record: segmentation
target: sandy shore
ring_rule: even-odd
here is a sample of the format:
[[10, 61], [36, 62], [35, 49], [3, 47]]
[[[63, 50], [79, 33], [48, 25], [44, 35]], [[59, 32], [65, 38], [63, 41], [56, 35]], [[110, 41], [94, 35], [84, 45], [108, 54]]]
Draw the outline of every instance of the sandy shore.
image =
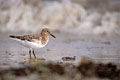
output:
[[[57, 38], [55, 39], [54, 40], [51, 36], [50, 39], [50, 41], [46, 47], [39, 50], [36, 50], [35, 52], [38, 59], [43, 58], [48, 62], [50, 61], [55, 62], [61, 62], [77, 64], [81, 59], [81, 58], [85, 57], [96, 62], [101, 62], [105, 63], [110, 62], [117, 64], [120, 64], [119, 59], [120, 61], [120, 38], [117, 36], [103, 36], [87, 35], [83, 35], [79, 36], [73, 35], [66, 33], [53, 33], [55, 34]], [[22, 46], [8, 37], [9, 35], [6, 33], [1, 33], [0, 36], [0, 66], [1, 68], [16, 67], [22, 66], [23, 64], [28, 63], [29, 59], [28, 49]], [[76, 56], [76, 59], [73, 61], [64, 61], [63, 62], [62, 57], [74, 57], [72, 56]], [[20, 35], [19, 33], [18, 35]]]

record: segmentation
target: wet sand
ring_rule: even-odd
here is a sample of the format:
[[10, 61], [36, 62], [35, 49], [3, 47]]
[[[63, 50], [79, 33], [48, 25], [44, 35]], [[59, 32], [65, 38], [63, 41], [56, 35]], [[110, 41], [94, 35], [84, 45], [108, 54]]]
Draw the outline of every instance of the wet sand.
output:
[[[53, 33], [55, 34], [57, 38], [55, 39], [54, 40], [51, 36], [50, 39], [50, 40], [47, 46], [38, 50], [35, 51], [37, 58], [43, 58], [47, 61], [45, 62], [61, 62], [77, 64], [81, 59], [82, 58], [87, 58], [95, 62], [101, 62], [106, 63], [111, 62], [115, 64], [120, 64], [119, 59], [120, 61], [120, 40], [119, 36], [98, 36], [90, 34], [91, 35], [81, 35], [77, 36], [72, 34], [64, 33]], [[24, 65], [29, 62], [29, 58], [28, 49], [22, 46], [15, 41], [9, 38], [7, 33], [1, 33], [0, 36], [0, 68], [18, 67], [22, 66], [24, 63]], [[76, 56], [76, 59], [73, 61], [64, 61], [63, 62], [62, 57], [74, 57], [72, 56]], [[17, 34], [19, 35], [23, 34], [21, 33], [22, 34]], [[13, 34], [15, 34], [14, 32]]]

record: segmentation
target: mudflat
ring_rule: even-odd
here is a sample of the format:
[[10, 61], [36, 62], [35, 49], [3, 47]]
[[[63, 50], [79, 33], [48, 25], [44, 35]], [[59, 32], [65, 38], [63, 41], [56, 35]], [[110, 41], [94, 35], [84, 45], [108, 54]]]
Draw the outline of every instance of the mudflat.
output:
[[[101, 36], [89, 34], [90, 35], [76, 35], [65, 33], [54, 33], [56, 37], [56, 39], [54, 39], [50, 37], [50, 40], [47, 46], [39, 50], [35, 50], [35, 51], [37, 58], [37, 59], [41, 59], [46, 61], [47, 62], [55, 62], [59, 63], [60, 62], [67, 63], [71, 63], [77, 65], [77, 64], [81, 59], [82, 58], [86, 58], [91, 60], [95, 62], [99, 62], [106, 63], [110, 62], [116, 64], [120, 64], [119, 59], [120, 61], [120, 40], [119, 36], [114, 35], [110, 36]], [[9, 38], [9, 34], [7, 33], [1, 33], [0, 36], [0, 68], [18, 67], [25, 65], [29, 62], [29, 56], [28, 49], [24, 47], [15, 41]], [[63, 60], [63, 58], [69, 58], [69, 60]], [[75, 55], [75, 59], [74, 60], [70, 60], [72, 57], [73, 59]], [[18, 34], [16, 35], [20, 35], [22, 34]]]

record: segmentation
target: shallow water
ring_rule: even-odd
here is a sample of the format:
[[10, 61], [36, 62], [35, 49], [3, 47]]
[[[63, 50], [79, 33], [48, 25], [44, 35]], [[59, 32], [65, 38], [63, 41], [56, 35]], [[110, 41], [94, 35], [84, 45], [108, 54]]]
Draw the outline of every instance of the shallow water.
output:
[[[65, 33], [53, 33], [55, 34], [57, 38], [55, 39], [54, 40], [51, 36], [50, 39], [50, 40], [47, 46], [39, 50], [37, 50], [35, 51], [37, 58], [45, 58], [47, 62], [62, 62], [69, 63], [78, 64], [78, 63], [81, 59], [82, 58], [86, 58], [94, 61], [95, 62], [101, 62], [105, 63], [110, 62], [117, 64], [120, 64], [119, 59], [120, 61], [120, 40], [119, 36], [96, 36], [91, 34], [89, 35], [76, 35]], [[26, 64], [29, 62], [29, 58], [28, 49], [20, 45], [15, 41], [14, 41], [7, 36], [10, 36], [6, 33], [1, 33], [0, 36], [0, 67], [3, 68], [7, 68], [12, 66], [13, 67], [18, 67]], [[74, 57], [72, 56], [76, 56], [76, 60], [74, 61], [62, 61], [62, 57]], [[21, 33], [17, 35], [21, 35], [23, 33]], [[13, 34], [15, 34], [14, 32]]]

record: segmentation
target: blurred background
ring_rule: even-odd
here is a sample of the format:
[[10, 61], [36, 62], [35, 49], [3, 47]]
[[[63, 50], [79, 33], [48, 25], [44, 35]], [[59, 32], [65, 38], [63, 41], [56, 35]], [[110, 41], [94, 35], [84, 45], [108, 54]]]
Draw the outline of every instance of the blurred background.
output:
[[110, 35], [113, 34], [120, 35], [120, 0], [0, 0], [0, 32], [34, 32], [32, 33], [40, 32], [41, 28], [48, 26], [52, 31], [62, 31], [74, 34], [99, 34], [97, 35], [106, 34]]

